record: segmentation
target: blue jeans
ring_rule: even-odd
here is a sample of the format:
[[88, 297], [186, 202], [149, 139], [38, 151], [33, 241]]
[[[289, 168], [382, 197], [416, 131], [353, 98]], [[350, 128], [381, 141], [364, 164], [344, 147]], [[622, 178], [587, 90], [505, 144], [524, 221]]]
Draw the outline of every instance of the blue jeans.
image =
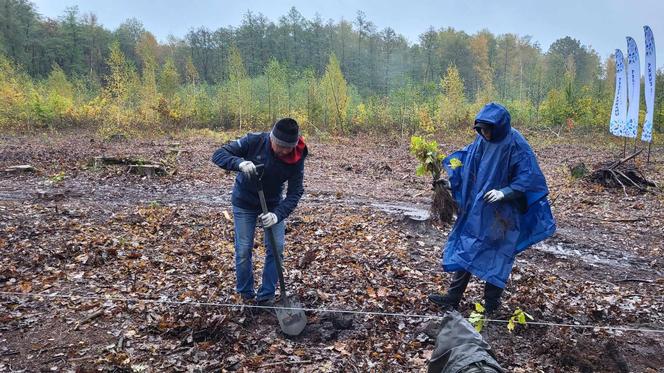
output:
[[[262, 281], [257, 293], [254, 290], [254, 280], [252, 264], [252, 251], [254, 244], [254, 239], [255, 229], [257, 225], [257, 218], [261, 211], [243, 209], [233, 205], [235, 239], [235, 258], [236, 280], [236, 290], [244, 299], [251, 299], [255, 297], [259, 301], [274, 298], [276, 286], [278, 281], [278, 276], [276, 268], [276, 263], [272, 254], [272, 245], [268, 237], [266, 231], [264, 240], [266, 249], [265, 262], [262, 277]], [[285, 236], [285, 224], [283, 220], [270, 227], [277, 245], [277, 250], [283, 262], [283, 252]]]

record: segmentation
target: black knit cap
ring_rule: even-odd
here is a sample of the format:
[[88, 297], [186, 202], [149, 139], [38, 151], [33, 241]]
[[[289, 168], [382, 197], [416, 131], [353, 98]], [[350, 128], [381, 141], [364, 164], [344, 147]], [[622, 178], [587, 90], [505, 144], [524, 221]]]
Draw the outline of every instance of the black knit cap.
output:
[[284, 147], [294, 147], [297, 145], [299, 138], [299, 127], [297, 123], [294, 119], [290, 118], [284, 118], [277, 121], [274, 126], [270, 134], [271, 140], [278, 145]]

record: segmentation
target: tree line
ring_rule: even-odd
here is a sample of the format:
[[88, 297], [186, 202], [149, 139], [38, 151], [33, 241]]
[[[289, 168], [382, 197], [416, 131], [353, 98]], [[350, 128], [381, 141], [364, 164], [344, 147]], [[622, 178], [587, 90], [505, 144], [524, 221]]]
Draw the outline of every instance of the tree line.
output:
[[[512, 34], [495, 35], [486, 29], [471, 35], [452, 28], [427, 28], [413, 44], [390, 27], [380, 30], [359, 10], [353, 20], [306, 19], [294, 8], [275, 22], [258, 13], [246, 12], [240, 25], [211, 30], [205, 27], [191, 29], [183, 38], [172, 36], [160, 43], [137, 19], [128, 19], [113, 31], [101, 26], [95, 14], [81, 14], [76, 7], [67, 8], [58, 19], [43, 18], [28, 0], [0, 0], [0, 126], [96, 124], [110, 133], [163, 124], [225, 128], [264, 127], [283, 115], [295, 117], [307, 130], [343, 134], [355, 131], [433, 132], [468, 124], [479, 107], [492, 99], [508, 106], [517, 125], [556, 126], [563, 124], [601, 128], [608, 127], [615, 79], [615, 56], [603, 60], [596, 51], [568, 35], [555, 41], [546, 51], [529, 37]], [[664, 118], [664, 72], [658, 70], [655, 122], [658, 131]]]

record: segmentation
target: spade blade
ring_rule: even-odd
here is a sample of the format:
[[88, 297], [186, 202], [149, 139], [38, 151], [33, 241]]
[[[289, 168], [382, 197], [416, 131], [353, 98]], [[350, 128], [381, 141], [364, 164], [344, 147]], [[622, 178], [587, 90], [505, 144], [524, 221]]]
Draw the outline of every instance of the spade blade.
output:
[[289, 336], [298, 336], [303, 330], [307, 323], [307, 318], [302, 308], [303, 308], [299, 301], [295, 298], [283, 297], [277, 305], [275, 309], [276, 316], [279, 322], [282, 331]]

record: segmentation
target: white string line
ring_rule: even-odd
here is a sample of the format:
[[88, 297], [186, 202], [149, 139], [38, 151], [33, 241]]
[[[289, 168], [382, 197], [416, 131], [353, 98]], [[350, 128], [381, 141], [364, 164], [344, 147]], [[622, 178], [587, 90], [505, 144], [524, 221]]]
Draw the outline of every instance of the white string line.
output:
[[[81, 299], [126, 302], [138, 302], [162, 304], [179, 305], [210, 306], [217, 307], [236, 308], [274, 309], [304, 311], [319, 313], [327, 312], [332, 313], [340, 313], [373, 316], [431, 319], [438, 320], [442, 320], [445, 316], [402, 313], [370, 311], [348, 310], [325, 308], [305, 308], [272, 306], [210, 302], [181, 301], [140, 298], [127, 298], [104, 296], [74, 295], [76, 294], [66, 295], [43, 293], [34, 293], [8, 292], [0, 291], [0, 295], [10, 296], [33, 297], [45, 297], [77, 300]], [[664, 329], [647, 329], [618, 326], [606, 326], [582, 324], [571, 324], [546, 322], [528, 321], [526, 325], [554, 326], [575, 328], [598, 329], [618, 331], [628, 331], [648, 333], [664, 333]], [[510, 320], [494, 319], [488, 319], [482, 319], [486, 322], [507, 323]]]

